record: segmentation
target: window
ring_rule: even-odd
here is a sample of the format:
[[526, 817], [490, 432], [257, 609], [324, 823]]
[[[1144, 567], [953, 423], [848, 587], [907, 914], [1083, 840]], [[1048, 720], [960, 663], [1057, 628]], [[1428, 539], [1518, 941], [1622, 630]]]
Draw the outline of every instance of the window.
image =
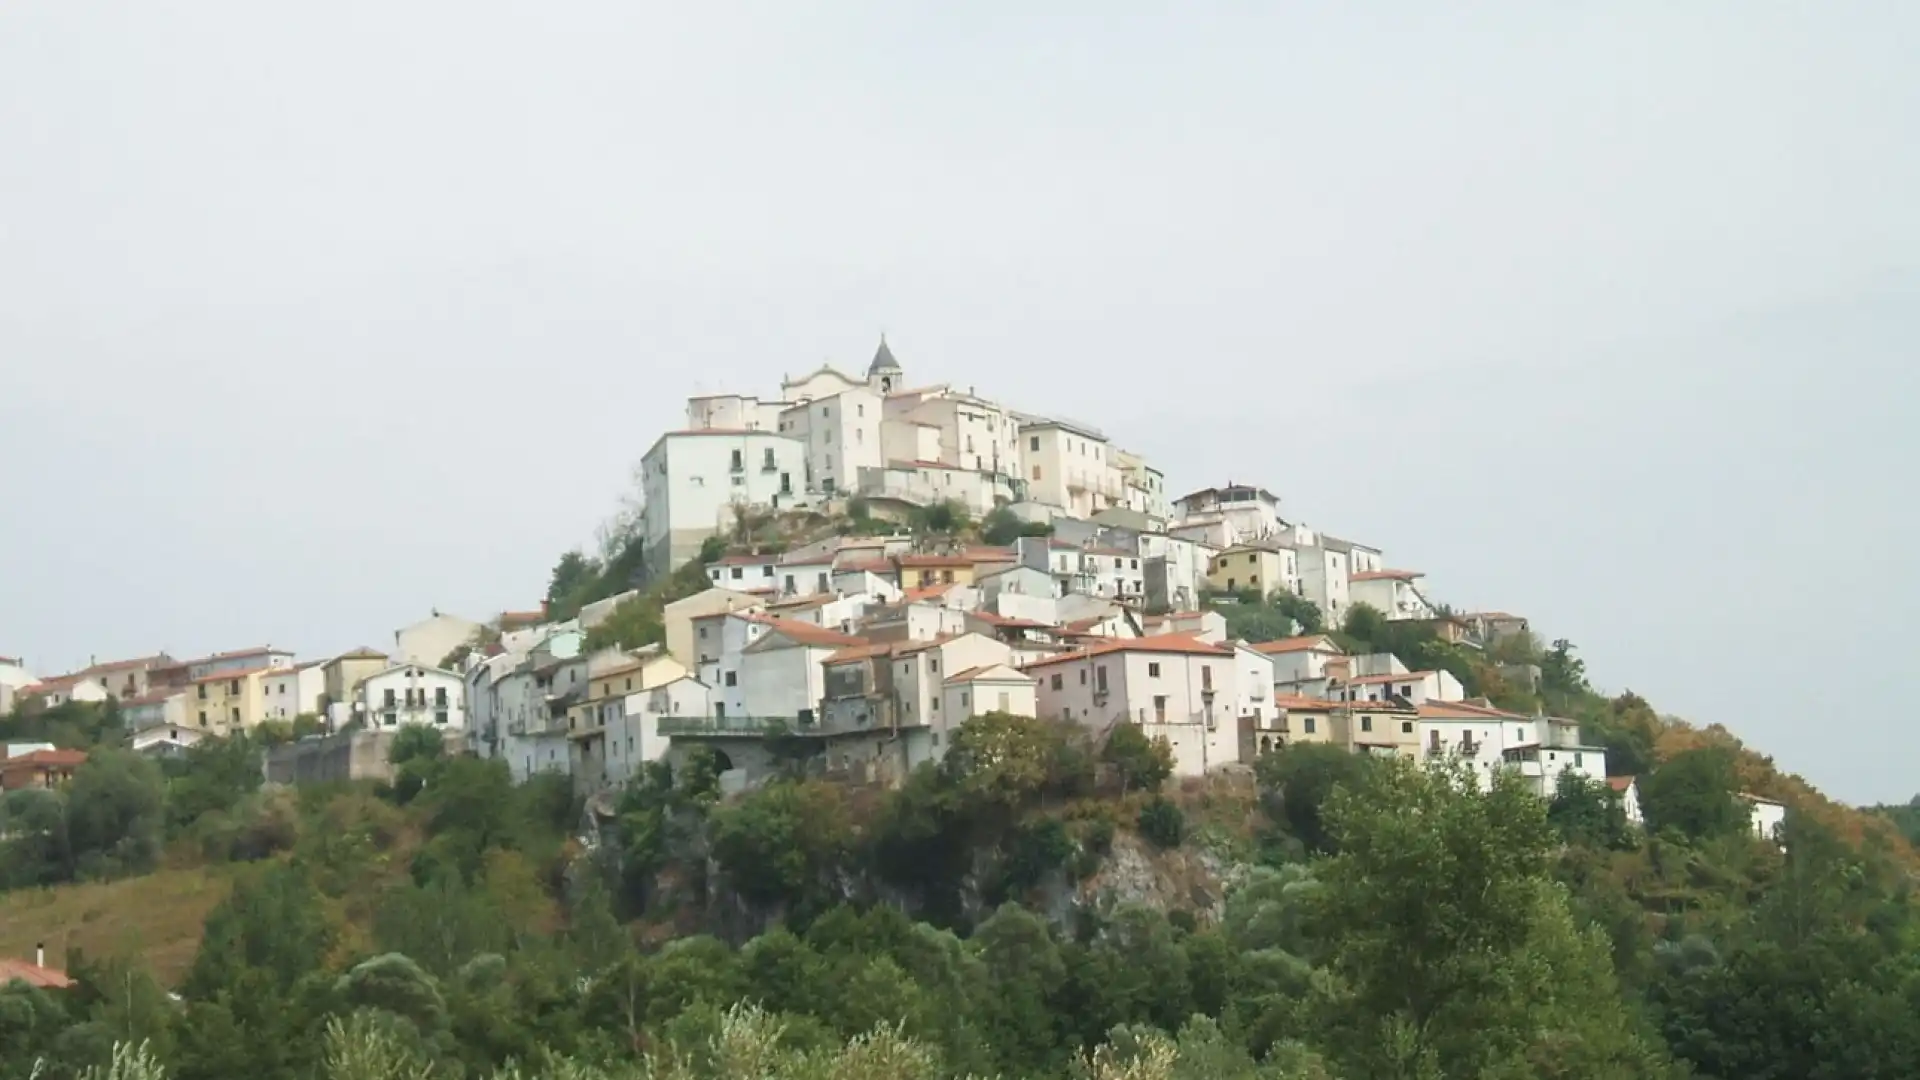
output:
[[1156, 695], [1153, 699], [1153, 704], [1156, 723], [1157, 722], [1165, 723], [1166, 719], [1166, 707], [1168, 699], [1166, 695]]
[[1054, 691], [1060, 691], [1063, 687], [1063, 679], [1061, 674], [1056, 673], [1051, 676], [1050, 685], [1050, 689]]
[[724, 672], [723, 680], [726, 687], [733, 687], [737, 685], [737, 673], [732, 671]]
[[1157, 662], [1150, 662], [1148, 665], [1148, 676], [1157, 678], [1161, 676], [1161, 665]]
[[1311, 716], [1303, 717], [1303, 732], [1310, 735], [1315, 733], [1316, 729], [1316, 718]]

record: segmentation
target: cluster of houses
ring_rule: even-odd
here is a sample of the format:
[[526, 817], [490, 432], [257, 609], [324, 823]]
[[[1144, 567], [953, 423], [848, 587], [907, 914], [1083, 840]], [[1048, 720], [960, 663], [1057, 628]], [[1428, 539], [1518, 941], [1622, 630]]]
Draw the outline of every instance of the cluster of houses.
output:
[[[44, 701], [117, 699], [139, 748], [170, 746], [305, 714], [331, 729], [379, 733], [424, 723], [509, 766], [517, 778], [564, 772], [584, 795], [620, 787], [649, 762], [681, 760], [697, 746], [716, 755], [728, 784], [743, 787], [798, 763], [828, 774], [888, 783], [942, 754], [967, 718], [994, 711], [1069, 721], [1102, 738], [1122, 723], [1166, 741], [1183, 778], [1246, 764], [1279, 747], [1310, 742], [1405, 758], [1459, 757], [1484, 778], [1511, 769], [1549, 795], [1562, 771], [1608, 780], [1606, 756], [1571, 720], [1505, 711], [1469, 696], [1447, 671], [1411, 670], [1389, 653], [1350, 655], [1325, 634], [1254, 643], [1228, 639], [1226, 619], [1201, 605], [1204, 594], [1249, 599], [1287, 594], [1335, 626], [1358, 604], [1475, 647], [1529, 631], [1526, 619], [1498, 611], [1458, 615], [1431, 601], [1424, 574], [1387, 565], [1381, 551], [1283, 519], [1278, 497], [1258, 485], [1231, 482], [1168, 500], [1162, 473], [1088, 424], [1018, 411], [951, 384], [912, 386], [884, 338], [862, 378], [828, 367], [782, 382], [778, 396], [704, 395], [688, 400], [686, 427], [661, 435], [641, 460], [644, 507], [636, 526], [649, 578], [669, 574], [754, 513], [807, 510], [844, 515], [855, 497], [882, 521], [950, 503], [977, 517], [999, 510], [1032, 527], [1005, 546], [927, 540], [913, 535], [831, 535], [777, 551], [740, 550], [705, 565], [710, 589], [665, 606], [663, 642], [640, 649], [588, 649], [588, 633], [637, 591], [605, 599], [560, 622], [536, 612], [506, 614], [486, 626], [442, 613], [398, 632], [392, 654], [366, 649], [303, 665], [286, 652], [261, 648], [180, 663], [163, 656], [103, 665], [41, 681], [0, 659], [0, 711], [21, 694]], [[1780, 808], [1756, 800], [1756, 827], [1770, 832]], [[1637, 818], [1632, 778], [1610, 779]]]

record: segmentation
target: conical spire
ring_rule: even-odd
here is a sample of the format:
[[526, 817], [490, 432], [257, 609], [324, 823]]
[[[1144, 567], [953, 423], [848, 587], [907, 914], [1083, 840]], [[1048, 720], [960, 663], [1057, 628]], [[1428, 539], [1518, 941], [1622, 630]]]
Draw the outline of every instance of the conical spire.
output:
[[868, 372], [870, 376], [879, 374], [883, 372], [898, 372], [902, 370], [892, 353], [887, 343], [884, 333], [882, 333], [878, 348], [870, 365]]

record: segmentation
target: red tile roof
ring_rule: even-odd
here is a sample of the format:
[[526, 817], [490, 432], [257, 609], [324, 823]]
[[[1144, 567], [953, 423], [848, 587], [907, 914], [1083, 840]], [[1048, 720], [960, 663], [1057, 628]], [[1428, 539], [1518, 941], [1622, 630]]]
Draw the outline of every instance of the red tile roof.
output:
[[1436, 673], [1430, 670], [1425, 670], [1393, 674], [1382, 674], [1358, 676], [1347, 679], [1346, 682], [1351, 685], [1362, 685], [1389, 684], [1405, 680], [1419, 680]]
[[1513, 713], [1463, 702], [1428, 702], [1418, 706], [1420, 717], [1430, 719], [1461, 719], [1474, 720], [1485, 719], [1504, 720], [1509, 719], [1522, 720], [1531, 718]]
[[1328, 700], [1296, 695], [1276, 693], [1274, 701], [1277, 707], [1284, 709], [1323, 711], [1330, 711], [1336, 707], [1336, 703]]
[[942, 645], [962, 635], [948, 634], [928, 640], [874, 643], [864, 644], [843, 649], [825, 658], [824, 664], [835, 664], [862, 661], [881, 656], [910, 656]]
[[800, 645], [810, 647], [849, 647], [865, 644], [865, 638], [847, 634], [801, 621], [760, 614], [749, 614], [742, 617], [765, 626]]
[[173, 661], [171, 657], [163, 653], [150, 656], [118, 661], [94, 664], [82, 670], [79, 674], [92, 674], [136, 668], [171, 664]]
[[985, 673], [998, 668], [1005, 668], [1011, 670], [1023, 681], [1033, 681], [1031, 676], [1027, 676], [1011, 663], [994, 663], [970, 668], [954, 674], [944, 681], [948, 684], [954, 684], [972, 681]]
[[1224, 657], [1233, 656], [1231, 649], [1206, 643], [1186, 634], [1164, 634], [1149, 637], [1126, 639], [1113, 639], [1066, 654], [1028, 663], [1026, 669], [1121, 653], [1179, 654]]
[[17, 980], [40, 989], [65, 989], [75, 985], [74, 981], [63, 972], [37, 965], [27, 961], [0, 958], [0, 987]]
[[212, 673], [190, 681], [194, 684], [210, 683], [242, 679], [276, 669], [263, 665], [255, 667]]
[[722, 557], [709, 565], [720, 566], [747, 565], [759, 565], [776, 563], [780, 560], [781, 556], [777, 554], [734, 554]]
[[1299, 651], [1317, 651], [1340, 652], [1339, 648], [1326, 634], [1298, 636], [1272, 641], [1253, 644], [1252, 648], [1261, 653], [1271, 655], [1289, 653]]

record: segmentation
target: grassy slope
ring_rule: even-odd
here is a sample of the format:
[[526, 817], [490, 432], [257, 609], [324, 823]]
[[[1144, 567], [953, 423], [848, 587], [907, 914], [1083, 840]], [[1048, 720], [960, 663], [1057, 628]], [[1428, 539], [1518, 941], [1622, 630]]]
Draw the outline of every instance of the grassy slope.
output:
[[69, 948], [79, 948], [89, 956], [144, 955], [158, 977], [169, 985], [177, 983], [193, 960], [206, 916], [227, 894], [230, 882], [225, 874], [205, 868], [166, 869], [143, 877], [108, 883], [93, 883], [0, 893], [0, 956], [32, 960], [36, 944], [45, 944], [49, 966], [63, 966]]

